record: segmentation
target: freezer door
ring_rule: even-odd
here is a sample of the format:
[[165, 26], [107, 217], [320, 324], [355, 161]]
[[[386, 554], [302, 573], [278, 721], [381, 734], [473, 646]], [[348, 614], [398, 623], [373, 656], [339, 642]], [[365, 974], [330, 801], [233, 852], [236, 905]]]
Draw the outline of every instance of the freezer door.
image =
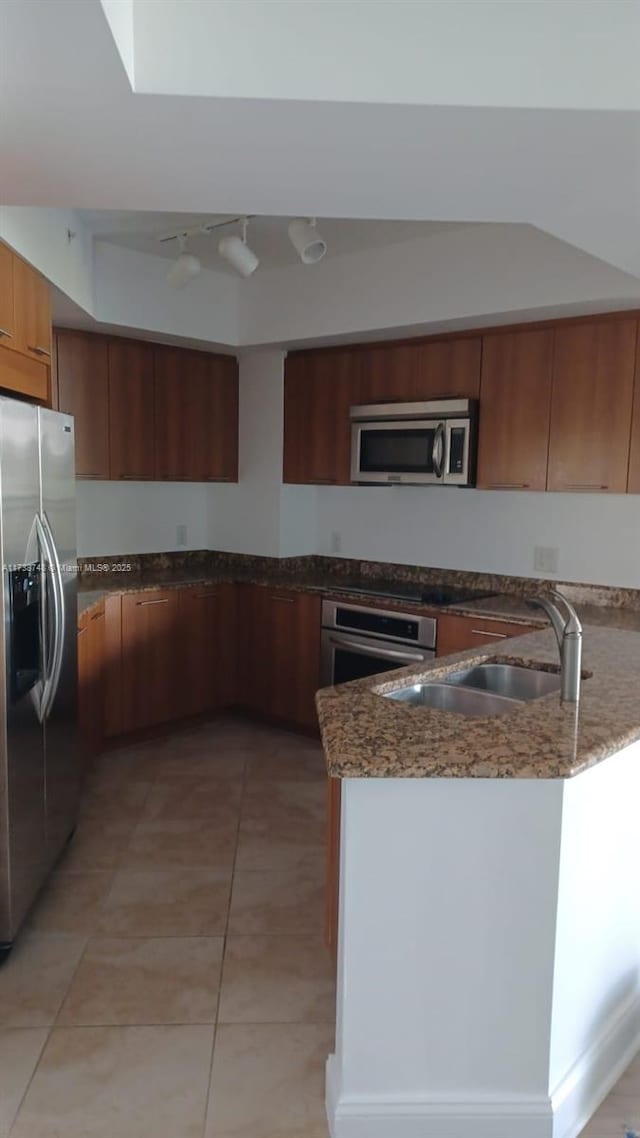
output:
[[10, 944], [46, 873], [45, 782], [44, 733], [39, 717], [42, 674], [40, 559], [36, 522], [40, 501], [38, 430], [37, 408], [5, 398], [0, 399], [0, 527], [2, 546], [2, 661], [4, 682], [0, 684], [2, 704], [2, 729], [0, 733], [0, 942]]
[[49, 861], [55, 859], [75, 827], [80, 789], [80, 759], [77, 728], [77, 608], [74, 423], [71, 416], [39, 408], [41, 483], [41, 519], [45, 529], [48, 567], [46, 574], [46, 613], [48, 677], [45, 694], [45, 739], [46, 835]]

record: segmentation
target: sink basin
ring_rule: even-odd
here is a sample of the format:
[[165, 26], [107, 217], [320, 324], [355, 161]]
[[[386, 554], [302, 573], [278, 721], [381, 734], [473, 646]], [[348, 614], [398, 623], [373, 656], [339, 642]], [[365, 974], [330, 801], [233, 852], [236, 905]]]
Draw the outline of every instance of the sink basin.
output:
[[454, 686], [460, 685], [519, 701], [530, 701], [560, 690], [561, 686], [561, 677], [559, 673], [500, 663], [488, 663], [479, 665], [448, 675], [445, 680], [446, 684]]
[[493, 716], [503, 714], [518, 706], [518, 700], [494, 694], [488, 691], [458, 686], [447, 682], [435, 682], [418, 684], [397, 689], [386, 694], [388, 698], [438, 710], [454, 712], [458, 714], [470, 716]]

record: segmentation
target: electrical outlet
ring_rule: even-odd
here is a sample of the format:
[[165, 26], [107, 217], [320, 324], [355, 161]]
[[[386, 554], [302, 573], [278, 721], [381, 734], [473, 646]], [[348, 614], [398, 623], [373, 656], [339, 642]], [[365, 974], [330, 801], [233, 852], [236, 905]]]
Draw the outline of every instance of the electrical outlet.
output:
[[341, 535], [340, 531], [331, 531], [331, 537], [330, 548], [332, 553], [340, 553], [342, 548], [342, 544]]
[[187, 543], [187, 526], [184, 524], [179, 524], [176, 528], [176, 538], [178, 547], [186, 547]]
[[557, 574], [559, 566], [559, 551], [558, 547], [548, 547], [536, 546], [534, 549], [534, 555], [533, 566], [535, 571], [542, 573]]

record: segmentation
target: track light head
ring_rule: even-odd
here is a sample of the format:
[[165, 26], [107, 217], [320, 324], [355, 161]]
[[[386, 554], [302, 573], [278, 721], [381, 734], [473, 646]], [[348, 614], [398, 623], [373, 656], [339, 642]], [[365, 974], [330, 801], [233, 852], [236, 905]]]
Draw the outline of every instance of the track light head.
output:
[[327, 247], [326, 243], [317, 230], [315, 218], [307, 219], [299, 218], [291, 221], [288, 227], [288, 235], [301, 260], [305, 264], [315, 264], [324, 257]]
[[166, 275], [167, 282], [174, 288], [181, 288], [201, 272], [201, 264], [198, 258], [194, 255], [186, 252], [186, 237], [183, 235], [178, 235], [178, 239], [180, 247], [180, 252], [178, 258], [171, 265]]
[[218, 252], [242, 277], [247, 278], [256, 270], [259, 264], [259, 259], [252, 249], [248, 246], [246, 238], [248, 222], [245, 218], [242, 222], [242, 237], [235, 235], [227, 235], [222, 237], [218, 245]]

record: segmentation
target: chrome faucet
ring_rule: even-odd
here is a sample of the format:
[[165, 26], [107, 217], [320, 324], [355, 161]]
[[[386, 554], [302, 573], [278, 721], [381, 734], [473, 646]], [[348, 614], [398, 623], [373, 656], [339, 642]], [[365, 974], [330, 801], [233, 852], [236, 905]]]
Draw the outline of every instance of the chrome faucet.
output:
[[578, 703], [580, 696], [582, 642], [582, 626], [575, 610], [569, 601], [557, 590], [553, 590], [547, 595], [542, 595], [530, 598], [529, 603], [543, 609], [549, 617], [557, 639], [561, 663], [561, 698], [563, 702]]

